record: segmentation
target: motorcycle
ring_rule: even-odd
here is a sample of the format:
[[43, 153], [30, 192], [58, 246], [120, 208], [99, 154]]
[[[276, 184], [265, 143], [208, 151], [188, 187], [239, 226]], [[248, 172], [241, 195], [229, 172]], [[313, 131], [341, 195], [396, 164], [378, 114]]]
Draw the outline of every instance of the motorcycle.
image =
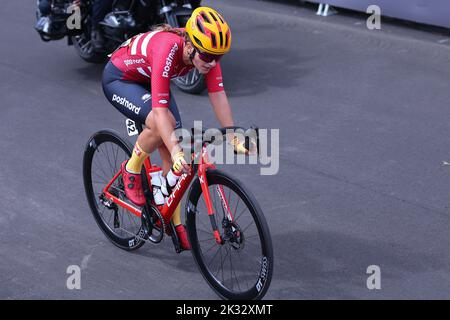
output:
[[[137, 34], [149, 31], [153, 25], [165, 23], [177, 28], [185, 26], [193, 10], [200, 5], [201, 0], [114, 0], [110, 11], [99, 24], [104, 40], [104, 50], [94, 50], [91, 40], [91, 19], [93, 0], [83, 0], [79, 5], [79, 28], [71, 28], [69, 21], [76, 11], [71, 1], [63, 0], [52, 0], [51, 13], [46, 20], [41, 18], [38, 11], [37, 15], [38, 21], [36, 28], [43, 41], [59, 40], [67, 36], [68, 45], [73, 45], [78, 55], [84, 60], [91, 63], [103, 63], [107, 58], [108, 54], [114, 51], [124, 42]], [[173, 79], [174, 84], [182, 91], [195, 94], [201, 93], [206, 87], [205, 79], [195, 67], [185, 76]], [[45, 26], [39, 26], [40, 20], [45, 20]]]

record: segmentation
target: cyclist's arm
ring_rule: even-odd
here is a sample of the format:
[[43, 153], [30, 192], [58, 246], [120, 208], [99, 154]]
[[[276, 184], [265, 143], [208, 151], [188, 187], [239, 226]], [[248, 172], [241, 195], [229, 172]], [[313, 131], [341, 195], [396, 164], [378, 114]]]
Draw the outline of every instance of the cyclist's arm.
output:
[[209, 95], [210, 100], [217, 119], [222, 127], [230, 126], [234, 126], [234, 122], [230, 105], [227, 97], [225, 91], [220, 91], [216, 92], [210, 92]]
[[[207, 74], [206, 79], [210, 100], [217, 119], [222, 127], [234, 126], [234, 122], [230, 105], [226, 94], [224, 89], [221, 70], [219, 62], [211, 71]], [[232, 133], [227, 134], [227, 140], [235, 147], [235, 152], [240, 153], [249, 153], [250, 150], [247, 150], [244, 145], [244, 142], [239, 140], [239, 138]], [[255, 147], [251, 145], [251, 153], [255, 152]]]
[[210, 71], [206, 76], [206, 82], [208, 90], [210, 101], [216, 116], [219, 122], [222, 127], [229, 126], [233, 126], [234, 124], [230, 105], [224, 89], [222, 74], [220, 63], [217, 63], [215, 67], [210, 70]]
[[172, 140], [172, 136], [174, 129], [171, 124], [169, 112], [170, 98], [170, 80], [173, 71], [173, 67], [177, 62], [177, 53], [180, 47], [176, 42], [169, 41], [162, 38], [149, 54], [152, 54], [152, 71], [151, 82], [152, 104], [152, 110], [157, 128], [156, 128], [164, 143], [173, 157], [173, 156], [182, 149], [175, 140]]
[[175, 138], [172, 141], [172, 137], [174, 130], [172, 126], [168, 108], [153, 108], [155, 124], [158, 134], [160, 135], [165, 145], [169, 151], [172, 157], [178, 152], [182, 150]]

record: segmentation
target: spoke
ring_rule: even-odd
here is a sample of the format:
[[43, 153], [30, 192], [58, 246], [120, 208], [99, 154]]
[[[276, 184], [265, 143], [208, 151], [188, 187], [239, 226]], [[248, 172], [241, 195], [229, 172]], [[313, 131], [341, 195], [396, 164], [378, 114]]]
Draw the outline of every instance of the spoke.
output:
[[114, 159], [115, 167], [113, 168], [117, 168], [118, 167], [117, 164], [118, 154], [119, 150], [119, 146], [116, 145], [116, 151]]
[[222, 248], [224, 247], [220, 247], [220, 260], [218, 272], [217, 274], [219, 274], [221, 270], [222, 276], [222, 284], [224, 284], [223, 268], [223, 261]]
[[235, 222], [238, 222], [238, 220], [241, 216], [247, 209], [248, 212], [248, 208], [246, 206], [238, 215], [235, 219]]
[[107, 184], [107, 182], [103, 181], [98, 181], [96, 180], [91, 182], [94, 184], [98, 184], [104, 186], [108, 185]]
[[197, 241], [199, 242], [205, 242], [213, 240], [215, 240], [215, 238], [213, 237], [211, 238], [206, 239], [202, 240]]
[[239, 196], [236, 204], [236, 208], [233, 214], [233, 221], [237, 222], [236, 217], [236, 213], [240, 200], [241, 200]]
[[[81, 51], [83, 51], [83, 53], [90, 44], [90, 41], [88, 41], [83, 45], [81, 47]], [[80, 42], [81, 45], [82, 41], [82, 39]]]
[[108, 161], [109, 166], [109, 170], [107, 168], [106, 171], [112, 171], [111, 170], [112, 165], [110, 159], [109, 161], [109, 156], [108, 145], [104, 145], [102, 149], [101, 150], [101, 151], [104, 155], [105, 156], [107, 161]]
[[111, 162], [109, 151], [108, 145], [110, 144], [106, 144], [106, 147], [105, 147], [107, 155], [107, 159], [110, 166], [110, 171], [112, 175], [113, 177], [114, 175], [114, 168]]
[[[101, 215], [104, 219], [105, 218], [105, 214], [104, 214], [106, 207], [103, 207], [101, 211]], [[105, 224], [110, 225], [111, 217], [112, 219], [113, 214], [110, 214], [109, 217], [108, 222]], [[108, 212], [111, 212], [109, 209]]]
[[261, 239], [259, 235], [259, 234], [257, 235], [249, 236], [248, 238], [246, 235], [245, 240], [247, 245], [253, 245], [259, 247], [261, 246]]
[[[233, 277], [233, 273], [236, 281], [235, 281], [238, 287], [239, 291], [242, 291], [242, 288], [241, 290], [239, 279], [237, 274], [235, 268], [233, 268], [233, 265], [231, 257], [232, 257], [231, 248], [230, 251], [230, 257], [231, 273], [231, 278]], [[237, 261], [239, 262], [239, 258]], [[238, 253], [239, 255], [239, 250]], [[245, 276], [244, 277], [245, 279]]]
[[100, 179], [102, 182], [106, 183], [108, 182], [106, 178], [102, 176], [101, 176], [97, 173], [93, 171], [94, 172], [92, 172], [96, 179]]
[[216, 247], [217, 244], [215, 242], [210, 248], [203, 252], [202, 250], [203, 255], [204, 254], [209, 253], [207, 252], [212, 251], [210, 250], [214, 248], [215, 247]]
[[121, 226], [123, 226], [124, 225], [123, 220], [123, 214], [119, 214], [119, 218], [121, 222]]
[[211, 232], [209, 231], [207, 231], [203, 229], [199, 229], [196, 231], [201, 232], [202, 232], [209, 235]]
[[226, 253], [223, 257], [221, 253], [221, 263], [222, 277], [223, 283], [225, 286], [225, 281], [224, 266], [224, 262], [226, 262], [228, 254], [228, 252], [225, 248]]
[[210, 261], [208, 265], [208, 266], [212, 266], [211, 265], [214, 260], [218, 255], [219, 252], [221, 251], [222, 247], [219, 247], [219, 249], [214, 255]]
[[[206, 230], [199, 229], [204, 232], [209, 233], [209, 231], [205, 231], [208, 230], [208, 224], [207, 224], [202, 220], [204, 219], [198, 219], [205, 229]], [[202, 215], [202, 216], [209, 217], [207, 213], [206, 215]], [[211, 224], [209, 222], [209, 228], [211, 228]], [[199, 215], [196, 216], [199, 217]], [[202, 211], [197, 211], [200, 212]]]
[[196, 75], [195, 72], [195, 70], [191, 72], [191, 76], [190, 83], [191, 85], [194, 84]]
[[[103, 166], [98, 165], [97, 161], [96, 163], [96, 158], [94, 158], [93, 164], [100, 169], [105, 177], [109, 177], [108, 173], [107, 175], [106, 172], [104, 170]], [[94, 171], [92, 170], [92, 172], [96, 172]], [[99, 177], [101, 177], [100, 175]]]
[[80, 48], [82, 47], [83, 40], [81, 36], [80, 36], [76, 38], [77, 43]]
[[[240, 251], [236, 251], [238, 252], [238, 256], [239, 256], [238, 260], [242, 266], [242, 264], [243, 258], [242, 260]], [[247, 288], [251, 287], [248, 285], [248, 280], [244, 275], [245, 282], [246, 280]], [[245, 271], [245, 267], [244, 269], [241, 269]]]
[[131, 215], [130, 214], [126, 214], [127, 217], [130, 223], [130, 229], [131, 227], [133, 234], [134, 232], [134, 228], [136, 225], [136, 223], [131, 219]]
[[241, 232], [245, 232], [253, 223], [254, 225], [254, 221], [251, 221], [245, 228], [241, 230]]
[[[117, 161], [119, 149], [119, 146], [115, 144], [112, 147], [113, 156], [114, 162], [114, 171], [118, 170], [120, 167], [120, 163], [118, 166]], [[116, 149], [115, 155], [114, 153], [114, 149]], [[116, 172], [113, 172], [113, 177], [115, 173]]]
[[125, 191], [121, 189], [116, 186], [113, 185], [109, 188], [116, 190], [125, 195]]
[[[99, 165], [98, 162], [94, 161], [94, 164], [96, 168], [99, 168], [104, 177], [104, 179], [110, 179], [114, 176], [111, 176], [105, 172], [105, 167], [104, 169], [103, 165]], [[100, 176], [101, 178], [101, 176], [97, 174], [99, 178]], [[94, 170], [93, 172], [95, 172]]]
[[233, 266], [232, 261], [231, 250], [229, 246], [228, 248], [229, 253], [230, 269], [230, 275], [231, 289], [233, 290], [234, 286], [233, 288]]

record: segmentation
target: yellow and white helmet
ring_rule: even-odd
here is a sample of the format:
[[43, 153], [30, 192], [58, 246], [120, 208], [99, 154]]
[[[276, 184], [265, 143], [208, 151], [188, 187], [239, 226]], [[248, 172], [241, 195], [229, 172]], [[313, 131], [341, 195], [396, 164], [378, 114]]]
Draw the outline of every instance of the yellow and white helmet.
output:
[[207, 7], [199, 7], [194, 10], [185, 27], [187, 33], [194, 46], [201, 51], [214, 55], [222, 55], [226, 53], [230, 50], [232, 37], [231, 36], [231, 31], [228, 25], [221, 15], [214, 9]]

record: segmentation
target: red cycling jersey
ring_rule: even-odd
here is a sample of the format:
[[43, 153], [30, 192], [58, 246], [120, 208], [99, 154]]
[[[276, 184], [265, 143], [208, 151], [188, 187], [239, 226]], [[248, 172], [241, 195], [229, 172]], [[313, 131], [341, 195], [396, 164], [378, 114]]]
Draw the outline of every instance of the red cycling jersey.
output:
[[[152, 102], [152, 108], [168, 108], [169, 102], [170, 79], [180, 76], [186, 75], [194, 66], [184, 64], [183, 60], [184, 38], [171, 32], [157, 31], [150, 32], [143, 33], [133, 37], [112, 54], [111, 60], [114, 65], [123, 72], [123, 80], [146, 84], [150, 84], [151, 88]], [[222, 79], [221, 65], [217, 62], [215, 67], [212, 68], [205, 77], [208, 90], [208, 92], [218, 92], [224, 90]]]

